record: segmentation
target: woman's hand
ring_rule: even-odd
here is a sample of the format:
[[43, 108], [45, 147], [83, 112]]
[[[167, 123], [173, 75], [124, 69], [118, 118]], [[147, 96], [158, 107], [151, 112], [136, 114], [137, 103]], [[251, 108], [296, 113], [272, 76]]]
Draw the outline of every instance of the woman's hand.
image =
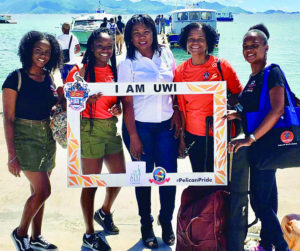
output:
[[102, 95], [102, 94], [100, 91], [99, 93], [91, 95], [87, 100], [87, 103], [90, 104], [90, 105], [95, 103]]
[[180, 111], [176, 109], [175, 111], [174, 109], [173, 117], [172, 115], [170, 130], [173, 130], [174, 126], [175, 128], [175, 132], [174, 136], [176, 140], [180, 135], [182, 131], [182, 124], [181, 120]]
[[179, 144], [178, 153], [179, 151], [179, 156], [180, 158], [184, 158], [189, 155], [185, 153], [186, 145], [184, 141], [184, 140], [181, 139]]
[[244, 146], [251, 146], [254, 141], [251, 138], [247, 137], [249, 138], [241, 139], [234, 140], [229, 143], [227, 148], [229, 153], [236, 153], [239, 149], [240, 148]]
[[138, 135], [132, 135], [134, 136], [130, 136], [130, 153], [134, 159], [139, 160], [141, 160], [141, 155], [146, 153], [143, 152], [143, 147], [142, 143], [139, 138]]
[[241, 120], [241, 115], [235, 110], [228, 110], [227, 113], [227, 115], [225, 115], [221, 118], [225, 119], [232, 120], [236, 119]]
[[119, 104], [115, 104], [110, 108], [107, 110], [114, 116], [119, 116], [122, 112], [121, 106]]
[[10, 157], [9, 155], [8, 168], [9, 172], [13, 174], [14, 176], [19, 177], [20, 177], [20, 173], [21, 171], [19, 163], [16, 156], [14, 157]]

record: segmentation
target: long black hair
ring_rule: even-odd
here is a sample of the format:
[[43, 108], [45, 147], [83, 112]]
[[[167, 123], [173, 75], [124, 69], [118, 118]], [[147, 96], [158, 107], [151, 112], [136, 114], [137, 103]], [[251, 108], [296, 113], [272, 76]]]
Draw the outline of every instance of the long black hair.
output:
[[[87, 69], [86, 69], [84, 78], [87, 79], [87, 75], [89, 78], [90, 82], [95, 82], [95, 73], [94, 69], [95, 63], [95, 58], [94, 53], [92, 50], [93, 45], [95, 40], [99, 38], [102, 32], [108, 34], [114, 41], [114, 38], [113, 33], [108, 29], [102, 27], [98, 29], [92, 32], [92, 33], [88, 39], [87, 44], [87, 49], [82, 60], [82, 63], [85, 64], [87, 63]], [[113, 49], [113, 54], [110, 60], [111, 65], [110, 66], [112, 70], [115, 82], [117, 82], [117, 65], [116, 61], [115, 46]]]
[[157, 52], [161, 53], [161, 45], [159, 45], [158, 41], [156, 28], [155, 24], [153, 20], [149, 15], [145, 14], [136, 14], [131, 17], [126, 24], [125, 29], [124, 35], [124, 39], [126, 44], [127, 52], [127, 57], [132, 60], [135, 59], [135, 54], [136, 48], [133, 44], [132, 39], [132, 30], [135, 24], [144, 24], [146, 27], [151, 29], [153, 36], [152, 48], [153, 52]]
[[32, 65], [32, 60], [33, 48], [37, 41], [46, 40], [50, 43], [51, 49], [51, 55], [49, 60], [45, 66], [44, 65], [44, 69], [50, 73], [51, 72], [60, 67], [62, 63], [62, 56], [59, 44], [55, 37], [52, 35], [47, 33], [43, 33], [38, 31], [31, 31], [27, 33], [26, 33], [21, 40], [19, 45], [18, 52], [23, 69], [28, 70], [29, 70]]

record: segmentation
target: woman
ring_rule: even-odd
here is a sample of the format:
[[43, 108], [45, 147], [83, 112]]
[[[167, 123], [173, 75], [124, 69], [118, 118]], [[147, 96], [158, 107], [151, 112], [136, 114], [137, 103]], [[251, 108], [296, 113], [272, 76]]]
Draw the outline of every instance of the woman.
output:
[[[88, 97], [86, 109], [82, 112], [81, 129], [81, 157], [83, 174], [97, 174], [101, 173], [103, 162], [105, 163], [110, 173], [125, 173], [125, 164], [121, 138], [117, 133], [116, 123], [119, 120], [115, 117], [121, 113], [116, 96], [103, 96], [99, 93]], [[79, 70], [82, 77], [88, 82], [104, 82], [111, 83], [117, 80], [117, 76], [116, 59], [114, 51], [115, 50], [113, 38], [113, 34], [106, 28], [101, 28], [94, 31], [90, 36], [87, 43], [87, 49], [82, 62], [85, 65]], [[93, 222], [93, 214], [95, 219], [104, 229], [106, 233], [114, 235], [119, 233], [118, 227], [114, 224], [111, 211], [112, 205], [120, 191], [120, 187], [107, 187], [106, 194], [104, 202], [101, 208], [94, 213], [94, 199], [97, 188], [83, 188], [81, 195], [81, 204], [86, 227], [86, 231], [83, 237], [83, 246], [87, 247], [91, 249], [104, 251], [110, 249], [109, 245], [100, 238], [95, 232]], [[68, 76], [68, 81], [73, 81], [72, 76], [76, 71], [75, 67]], [[108, 64], [110, 59], [111, 65]]]
[[[158, 167], [162, 167], [168, 172], [177, 172], [177, 147], [178, 145], [174, 136], [172, 117], [176, 116], [172, 106], [172, 99], [170, 95], [163, 95], [159, 96], [149, 95], [142, 95], [127, 98], [133, 103], [135, 124], [131, 127], [123, 125], [123, 139], [132, 156], [133, 160], [141, 160], [146, 162], [146, 172], [152, 172], [155, 164]], [[158, 44], [157, 35], [154, 21], [147, 15], [134, 15], [128, 21], [125, 28], [125, 39], [127, 50], [127, 57], [124, 61], [120, 63], [118, 71], [118, 82], [169, 82], [173, 81], [173, 74], [175, 67], [174, 57], [169, 49]], [[153, 218], [151, 214], [151, 187], [136, 187], [136, 194], [141, 222], [141, 232], [144, 245], [149, 248], [157, 248], [158, 244], [152, 228]], [[174, 209], [176, 188], [175, 186], [165, 186], [159, 188], [160, 194], [161, 207], [159, 219], [162, 229], [162, 239], [168, 245], [173, 245], [175, 240], [171, 222]], [[176, 122], [177, 133], [179, 132], [180, 124]]]
[[261, 221], [260, 244], [253, 250], [260, 250], [271, 251], [273, 245], [277, 251], [285, 251], [289, 250], [288, 246], [285, 240], [277, 217], [278, 199], [275, 170], [262, 170], [258, 169], [255, 163], [255, 158], [257, 150], [255, 142], [260, 140], [269, 133], [278, 120], [284, 113], [285, 100], [284, 87], [284, 75], [278, 67], [272, 67], [268, 81], [268, 92], [270, 97], [271, 109], [259, 126], [255, 130], [253, 133], [248, 133], [247, 126], [246, 113], [258, 111], [260, 97], [264, 76], [264, 70], [267, 64], [267, 53], [269, 48], [267, 35], [263, 32], [265, 28], [255, 27], [257, 28], [247, 32], [243, 39], [243, 55], [245, 59], [250, 65], [252, 71], [248, 82], [239, 98], [240, 103], [243, 107], [242, 113], [231, 112], [226, 116], [229, 120], [236, 118], [242, 119], [244, 131], [246, 136], [245, 139], [234, 140], [228, 145], [228, 152], [237, 152], [241, 146], [249, 147], [250, 177], [251, 205], [256, 215]]
[[[49, 119], [52, 107], [56, 104], [57, 100], [54, 84], [52, 80], [51, 73], [58, 68], [61, 62], [61, 54], [59, 45], [54, 36], [48, 34], [35, 31], [29, 31], [22, 39], [19, 46], [18, 54], [22, 64], [22, 68], [9, 74], [2, 87], [3, 93], [4, 127], [8, 153], [8, 169], [14, 176], [20, 177], [21, 170], [30, 182], [31, 195], [25, 204], [20, 224], [11, 234], [12, 238], [17, 250], [57, 250], [56, 246], [48, 242], [42, 237], [41, 232], [42, 223], [44, 208], [44, 203], [51, 193], [50, 176], [51, 172], [55, 165], [55, 155], [56, 149], [49, 125]], [[32, 226], [32, 231], [30, 241], [27, 234], [30, 223]]]
[[[238, 78], [234, 70], [228, 62], [222, 59], [220, 63], [221, 71], [219, 71], [217, 66], [218, 58], [211, 55], [215, 47], [217, 40], [217, 33], [212, 27], [204, 23], [192, 23], [183, 28], [180, 37], [179, 43], [182, 48], [191, 54], [191, 58], [180, 65], [176, 68], [174, 82], [218, 81], [226, 80], [227, 84], [227, 88], [231, 93], [231, 101], [242, 91], [242, 87]], [[187, 148], [193, 171], [194, 172], [213, 171], [213, 133], [210, 126], [208, 141], [206, 143], [206, 137], [207, 118], [213, 115], [213, 94], [202, 94], [200, 95], [177, 95], [179, 105], [182, 112], [182, 117], [185, 122], [185, 131], [181, 136], [179, 152], [182, 157], [186, 154], [184, 152]]]

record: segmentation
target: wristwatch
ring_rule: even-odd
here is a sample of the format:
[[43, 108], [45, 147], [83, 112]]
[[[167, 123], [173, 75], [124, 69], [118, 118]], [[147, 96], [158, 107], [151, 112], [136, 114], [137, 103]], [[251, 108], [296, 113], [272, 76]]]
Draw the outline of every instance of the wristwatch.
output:
[[254, 134], [250, 134], [249, 137], [251, 139], [255, 142], [256, 142], [256, 138], [255, 138]]

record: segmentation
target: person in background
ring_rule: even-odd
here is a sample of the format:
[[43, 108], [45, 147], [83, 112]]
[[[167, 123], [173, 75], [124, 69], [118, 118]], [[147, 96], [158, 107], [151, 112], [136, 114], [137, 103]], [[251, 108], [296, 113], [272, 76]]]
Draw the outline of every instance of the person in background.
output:
[[[76, 63], [75, 56], [75, 54], [79, 53], [81, 49], [77, 38], [71, 34], [70, 33], [70, 24], [65, 22], [62, 26], [62, 30], [63, 34], [59, 35], [57, 38], [62, 50], [64, 50], [69, 48], [69, 54], [70, 60], [69, 62], [64, 63], [63, 67], [60, 69], [62, 81], [65, 83], [67, 76], [69, 72], [73, 67]], [[70, 49], [69, 47], [69, 43], [70, 45]], [[72, 42], [71, 39], [71, 37], [72, 38]], [[70, 42], [70, 40], [71, 41], [71, 45]]]
[[248, 147], [248, 153], [250, 165], [250, 199], [251, 205], [256, 215], [261, 220], [260, 241], [257, 247], [253, 248], [252, 251], [272, 251], [274, 246], [277, 251], [290, 251], [284, 238], [277, 215], [278, 205], [278, 197], [276, 181], [276, 170], [262, 170], [257, 168], [255, 160], [256, 155], [260, 151], [256, 142], [260, 142], [266, 135], [270, 135], [271, 130], [278, 120], [284, 114], [284, 107], [286, 102], [285, 97], [284, 76], [280, 69], [276, 66], [271, 69], [268, 81], [268, 91], [270, 98], [271, 109], [259, 126], [255, 130], [253, 133], [249, 133], [247, 129], [246, 113], [258, 111], [260, 99], [260, 95], [264, 80], [264, 70], [267, 65], [267, 53], [269, 49], [268, 41], [269, 33], [266, 27], [260, 24], [246, 33], [243, 39], [243, 55], [245, 59], [251, 66], [251, 72], [249, 80], [242, 93], [239, 97], [239, 101], [243, 108], [241, 113], [234, 111], [229, 111], [226, 118], [230, 120], [235, 119], [242, 119], [245, 138], [231, 141], [228, 147], [228, 151], [236, 153], [241, 147]]
[[120, 33], [120, 31], [118, 29], [118, 27], [116, 23], [115, 22], [114, 18], [110, 18], [110, 22], [107, 24], [107, 28], [111, 31], [111, 35], [112, 33], [114, 37], [114, 41], [115, 39], [117, 31]]
[[163, 15], [161, 15], [159, 20], [160, 22], [160, 32], [158, 33], [162, 34], [165, 34], [165, 29], [166, 21]]
[[118, 16], [117, 27], [118, 28], [116, 32], [116, 43], [117, 53], [115, 54], [119, 55], [122, 54], [122, 48], [124, 41], [124, 33], [125, 25], [122, 21], [122, 17], [120, 16]]
[[156, 30], [157, 34], [159, 34], [160, 28], [159, 29], [160, 25], [159, 27], [160, 21], [160, 15], [157, 15], [155, 19]]
[[[221, 81], [224, 79], [227, 83], [227, 88], [232, 94], [232, 99], [236, 98], [243, 88], [232, 66], [224, 59], [220, 60], [220, 65], [222, 72], [222, 76], [217, 66], [218, 58], [211, 55], [215, 47], [217, 40], [217, 33], [209, 24], [192, 23], [184, 27], [180, 35], [179, 45], [191, 55], [191, 58], [178, 66], [175, 71], [174, 82], [186, 82], [209, 81]], [[213, 116], [213, 95], [209, 94], [199, 95], [177, 95], [178, 101], [182, 115], [182, 120], [185, 122], [183, 128], [185, 129], [181, 135], [179, 154], [184, 157], [184, 149], [189, 148], [189, 156], [193, 172], [213, 171], [213, 134], [211, 126], [209, 128], [208, 142], [206, 142], [206, 137], [207, 117]]]
[[[117, 129], [116, 124], [118, 120], [116, 116], [121, 113], [120, 107], [117, 103], [117, 96], [103, 96], [99, 93], [93, 95], [88, 98], [86, 108], [82, 113], [81, 128], [81, 157], [83, 174], [99, 174], [102, 170], [103, 162], [105, 163], [110, 173], [125, 173], [125, 163], [122, 145], [122, 139], [117, 133]], [[110, 84], [117, 81], [117, 77], [116, 58], [113, 52], [115, 49], [113, 38], [113, 34], [106, 28], [101, 28], [93, 31], [88, 40], [86, 52], [82, 61], [84, 66], [80, 69], [74, 67], [67, 78], [72, 80], [75, 72], [79, 70], [81, 76], [88, 82], [106, 82]], [[110, 250], [109, 245], [96, 234], [93, 223], [93, 213], [94, 215], [94, 220], [102, 226], [107, 234], [115, 235], [119, 234], [119, 229], [114, 223], [111, 211], [112, 206], [121, 188], [119, 187], [107, 187], [104, 203], [101, 208], [94, 213], [94, 201], [97, 188], [83, 188], [81, 195], [81, 204], [86, 228], [86, 232], [83, 236], [83, 246], [95, 250], [103, 251]], [[123, 103], [124, 111], [128, 107]], [[107, 64], [110, 60], [111, 65]], [[126, 114], [124, 118], [126, 121]]]
[[[42, 223], [46, 199], [50, 196], [51, 192], [50, 177], [52, 170], [55, 166], [55, 158], [56, 148], [49, 125], [49, 121], [51, 110], [57, 101], [57, 97], [53, 81], [51, 75], [61, 65], [61, 53], [59, 44], [54, 36], [36, 31], [29, 31], [22, 39], [19, 46], [18, 53], [22, 64], [22, 68], [9, 74], [2, 87], [3, 110], [4, 116], [4, 128], [8, 154], [8, 169], [15, 177], [20, 177], [21, 170], [29, 182], [31, 193], [25, 204], [19, 226], [13, 230], [11, 235], [17, 251], [49, 250], [53, 251], [58, 249], [55, 245], [48, 242], [41, 234]], [[30, 224], [32, 228], [30, 241], [28, 237], [28, 231]]]
[[[133, 104], [135, 122], [131, 128], [124, 124], [122, 129], [124, 142], [134, 161], [146, 161], [146, 173], [153, 172], [154, 166], [163, 168], [169, 173], [177, 172], [177, 156], [178, 144], [175, 138], [179, 133], [181, 127], [179, 114], [178, 110], [174, 111], [172, 99], [171, 95], [139, 95], [141, 96], [128, 97]], [[118, 73], [118, 82], [169, 82], [173, 81], [175, 65], [175, 60], [169, 48], [158, 44], [158, 41], [155, 24], [151, 17], [143, 14], [131, 16], [125, 27], [125, 40], [127, 51], [127, 58], [119, 64]], [[137, 187], [135, 188], [141, 225], [141, 231], [143, 244], [149, 248], [158, 248], [158, 243], [153, 230], [153, 218], [151, 214], [151, 187]], [[171, 224], [175, 203], [176, 186], [164, 186], [159, 188], [161, 208], [158, 218], [162, 228], [162, 240], [168, 245], [173, 245], [175, 241], [175, 236]]]
[[100, 28], [106, 28], [108, 24], [107, 19], [108, 18], [104, 17], [103, 22], [100, 26]]

